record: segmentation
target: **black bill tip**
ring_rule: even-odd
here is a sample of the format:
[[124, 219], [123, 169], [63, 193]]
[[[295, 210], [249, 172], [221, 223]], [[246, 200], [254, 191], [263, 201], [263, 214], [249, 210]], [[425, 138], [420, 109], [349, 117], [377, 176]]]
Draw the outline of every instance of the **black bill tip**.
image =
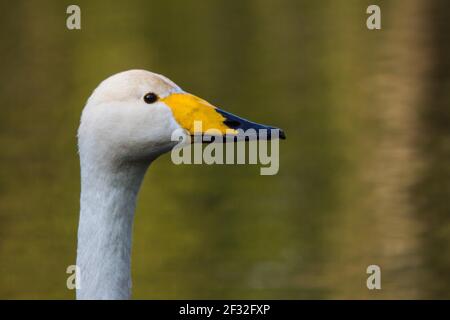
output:
[[[256, 138], [259, 139], [260, 137], [259, 130], [266, 130], [267, 134], [266, 134], [265, 138], [269, 140], [272, 139], [272, 130], [278, 130], [278, 138], [284, 140], [286, 139], [286, 135], [283, 130], [275, 127], [265, 125], [252, 122], [220, 109], [216, 108], [216, 111], [222, 115], [226, 119], [222, 122], [229, 128], [245, 132], [246, 131], [252, 129], [256, 131]], [[248, 137], [245, 137], [245, 140], [249, 140]]]

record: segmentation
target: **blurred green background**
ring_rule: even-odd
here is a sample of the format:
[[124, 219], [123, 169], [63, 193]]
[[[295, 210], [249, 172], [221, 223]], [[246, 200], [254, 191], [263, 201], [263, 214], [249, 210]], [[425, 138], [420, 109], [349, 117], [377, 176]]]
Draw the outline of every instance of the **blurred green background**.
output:
[[[186, 89], [229, 111], [256, 121], [277, 125], [286, 131], [288, 139], [280, 143], [280, 170], [277, 176], [259, 176], [259, 165], [174, 166], [166, 154], [151, 166], [140, 192], [134, 230], [132, 266], [134, 298], [268, 298], [280, 299], [327, 298], [450, 298], [450, 36], [449, 1], [392, 0], [388, 1], [345, 0], [303, 1], [298, 0], [208, 1], [126, 1], [75, 1], [81, 8], [82, 31], [66, 30], [66, 7], [74, 2], [58, 1], [1, 1], [0, 172], [0, 298], [74, 298], [74, 292], [66, 289], [66, 266], [75, 263], [80, 187], [76, 135], [80, 114], [86, 99], [101, 80], [120, 71], [139, 67], [164, 74]], [[367, 5], [379, 4], [382, 11], [382, 31], [369, 31], [366, 27]], [[366, 289], [366, 268], [373, 263], [382, 267], [382, 291]]]

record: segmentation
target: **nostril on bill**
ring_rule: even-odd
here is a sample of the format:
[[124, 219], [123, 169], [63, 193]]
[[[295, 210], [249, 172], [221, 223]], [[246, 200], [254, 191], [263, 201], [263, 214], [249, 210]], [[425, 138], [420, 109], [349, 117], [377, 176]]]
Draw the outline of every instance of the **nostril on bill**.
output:
[[241, 124], [239, 121], [227, 119], [228, 120], [224, 120], [223, 123], [230, 128], [235, 129], [239, 128]]

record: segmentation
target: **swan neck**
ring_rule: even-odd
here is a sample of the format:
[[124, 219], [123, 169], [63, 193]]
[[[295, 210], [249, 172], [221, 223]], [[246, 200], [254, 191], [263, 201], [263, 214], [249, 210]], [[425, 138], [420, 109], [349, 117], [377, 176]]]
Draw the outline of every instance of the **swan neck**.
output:
[[96, 165], [81, 159], [81, 189], [77, 255], [78, 279], [77, 299], [129, 299], [131, 294], [131, 279], [130, 268], [132, 231], [137, 194], [149, 163], [138, 163], [114, 165]]

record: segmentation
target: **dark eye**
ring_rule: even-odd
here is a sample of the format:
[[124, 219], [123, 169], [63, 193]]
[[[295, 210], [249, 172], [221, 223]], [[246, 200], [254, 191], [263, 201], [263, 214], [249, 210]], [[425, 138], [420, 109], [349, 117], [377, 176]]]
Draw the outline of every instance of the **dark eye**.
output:
[[151, 104], [157, 101], [158, 100], [158, 96], [154, 93], [148, 93], [144, 96], [144, 100], [147, 104]]

